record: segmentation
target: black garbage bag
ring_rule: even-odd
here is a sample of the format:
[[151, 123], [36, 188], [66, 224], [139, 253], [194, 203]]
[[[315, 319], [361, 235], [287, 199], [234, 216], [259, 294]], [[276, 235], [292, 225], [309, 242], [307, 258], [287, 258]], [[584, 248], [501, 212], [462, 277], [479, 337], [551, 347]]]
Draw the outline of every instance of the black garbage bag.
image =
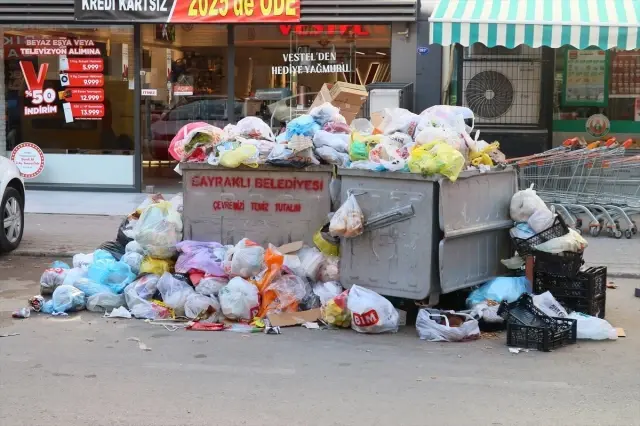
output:
[[120, 243], [121, 242], [115, 241], [108, 241], [101, 244], [98, 248], [104, 250], [108, 252], [118, 261], [120, 260], [125, 253], [125, 246]]
[[116, 239], [117, 242], [124, 247], [130, 242], [134, 240], [133, 239], [128, 237], [127, 236], [124, 232], [124, 230], [128, 227], [129, 223], [129, 219], [128, 217], [124, 219], [119, 227]]

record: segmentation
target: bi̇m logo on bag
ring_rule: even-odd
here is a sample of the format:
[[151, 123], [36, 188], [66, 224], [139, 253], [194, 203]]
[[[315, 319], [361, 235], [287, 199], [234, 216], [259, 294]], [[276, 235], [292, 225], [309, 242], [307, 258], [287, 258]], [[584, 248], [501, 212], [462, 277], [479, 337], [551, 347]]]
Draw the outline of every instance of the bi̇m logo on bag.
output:
[[376, 310], [372, 309], [362, 314], [353, 313], [353, 322], [356, 326], [361, 327], [367, 327], [375, 325], [379, 322], [379, 316]]

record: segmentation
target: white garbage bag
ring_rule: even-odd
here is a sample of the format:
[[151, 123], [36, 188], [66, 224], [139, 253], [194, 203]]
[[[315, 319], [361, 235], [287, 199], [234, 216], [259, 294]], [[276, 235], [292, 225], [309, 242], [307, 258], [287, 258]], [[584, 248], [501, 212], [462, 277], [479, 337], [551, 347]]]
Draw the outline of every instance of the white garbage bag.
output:
[[582, 252], [588, 246], [588, 242], [579, 234], [573, 229], [569, 227], [569, 233], [563, 236], [552, 239], [536, 246], [535, 247], [536, 250], [554, 254], [558, 254], [564, 252]]
[[127, 264], [131, 269], [132, 273], [133, 273], [137, 276], [139, 273], [141, 264], [143, 260], [143, 255], [139, 253], [135, 252], [126, 252], [121, 258], [120, 262]]
[[87, 298], [86, 302], [86, 306], [87, 310], [94, 312], [109, 312], [113, 310], [122, 306], [126, 306], [126, 298], [125, 294], [116, 294], [112, 292], [104, 292], [95, 294]]
[[350, 164], [350, 158], [348, 153], [342, 153], [337, 151], [331, 147], [327, 146], [321, 146], [315, 149], [316, 155], [327, 163], [330, 164], [345, 168]]
[[238, 136], [242, 136], [246, 138], [257, 139], [261, 139], [271, 141], [275, 141], [275, 137], [270, 127], [264, 121], [257, 117], [253, 116], [249, 116], [240, 120], [236, 125], [234, 130]]
[[568, 317], [568, 313], [564, 308], [553, 296], [549, 290], [543, 293], [538, 295], [534, 295], [532, 298], [534, 305], [544, 313], [551, 317], [564, 318]]
[[301, 265], [301, 269], [304, 273], [303, 277], [306, 277], [314, 281], [318, 279], [318, 275], [320, 268], [324, 261], [324, 255], [315, 247], [311, 247], [305, 246], [296, 253], [300, 261]]
[[201, 322], [207, 322], [214, 323], [223, 321], [223, 316], [220, 304], [215, 296], [205, 296], [201, 294], [193, 293], [187, 299], [184, 306], [185, 316], [191, 319], [195, 319], [202, 314]]
[[175, 311], [176, 316], [183, 316], [186, 301], [189, 296], [195, 293], [194, 289], [187, 283], [174, 277], [171, 273], [165, 272], [160, 278], [157, 283], [157, 287], [162, 297], [164, 303]]
[[81, 253], [74, 255], [72, 260], [73, 268], [82, 268], [86, 270], [93, 262], [93, 253], [88, 254], [84, 254]]
[[348, 153], [351, 135], [347, 134], [337, 133], [333, 133], [322, 130], [318, 130], [313, 137], [313, 143], [316, 148], [325, 146], [333, 148], [336, 151], [340, 153]]
[[220, 303], [224, 316], [232, 320], [251, 320], [259, 313], [259, 293], [257, 287], [239, 276], [231, 279], [227, 285], [220, 289], [219, 296]]
[[532, 214], [538, 210], [543, 210], [548, 208], [542, 199], [537, 195], [535, 190], [533, 189], [534, 185], [532, 184], [530, 188], [516, 192], [512, 197], [510, 204], [510, 213], [511, 219], [515, 222], [527, 222]]
[[373, 333], [398, 332], [399, 315], [397, 311], [389, 301], [374, 291], [361, 287], [357, 285], [353, 285], [349, 291], [347, 306], [348, 310], [351, 311], [351, 326], [355, 331], [363, 333]]
[[[421, 309], [418, 314], [416, 321], [416, 329], [420, 339], [431, 341], [443, 341], [456, 342], [476, 339], [480, 337], [480, 329], [477, 321], [467, 314], [458, 313], [451, 311], [440, 314], [434, 314], [425, 309]], [[448, 318], [445, 314], [449, 314], [464, 317], [466, 320], [458, 327], [451, 327]]]
[[219, 292], [221, 288], [228, 284], [229, 280], [223, 277], [209, 276], [205, 275], [196, 286], [195, 289], [196, 293], [206, 296], [218, 296]]
[[125, 253], [132, 253], [130, 252], [138, 253], [144, 255], [144, 251], [140, 244], [134, 240], [128, 243], [125, 248]]
[[313, 108], [309, 112], [309, 114], [318, 124], [323, 125], [327, 122], [334, 121], [338, 118], [340, 110], [329, 102], [325, 102], [325, 103]]
[[566, 317], [577, 321], [577, 339], [602, 340], [617, 340], [618, 336], [617, 331], [608, 321], [592, 316], [577, 312], [573, 312]]
[[314, 285], [312, 290], [319, 298], [323, 307], [331, 300], [340, 294], [344, 291], [340, 283], [335, 281], [333, 282], [319, 282]]
[[239, 276], [245, 278], [249, 278], [261, 272], [264, 260], [264, 248], [249, 239], [244, 238], [235, 246], [227, 251], [224, 265], [224, 269], [227, 274], [231, 276]]
[[68, 269], [58, 268], [49, 268], [44, 271], [40, 279], [40, 293], [44, 296], [52, 294], [56, 288], [63, 284], [67, 275], [69, 271]]
[[384, 111], [384, 117], [381, 123], [378, 127], [385, 135], [391, 135], [397, 132], [403, 133], [413, 137], [420, 118], [419, 116], [406, 109], [400, 108], [386, 108]]
[[551, 227], [553, 224], [556, 216], [548, 208], [536, 210], [530, 217], [527, 222], [529, 226], [535, 233], [539, 233]]

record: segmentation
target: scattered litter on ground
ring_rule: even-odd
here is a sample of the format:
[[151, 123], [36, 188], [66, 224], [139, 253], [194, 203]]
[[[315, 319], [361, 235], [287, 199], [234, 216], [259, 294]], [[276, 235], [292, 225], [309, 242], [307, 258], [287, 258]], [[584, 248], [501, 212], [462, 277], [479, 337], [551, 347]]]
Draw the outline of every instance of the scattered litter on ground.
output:
[[147, 351], [151, 351], [152, 349], [142, 342], [139, 338], [135, 337], [131, 337], [126, 340], [131, 341], [133, 341], [138, 343], [138, 346], [140, 350]]
[[607, 283], [606, 287], [609, 289], [617, 289], [618, 287], [618, 285], [613, 282], [608, 282], [610, 283]]
[[104, 317], [113, 318], [120, 318], [131, 319], [132, 317], [131, 313], [124, 307], [122, 305], [121, 307], [114, 309], [109, 313], [105, 313]]
[[508, 349], [510, 353], [514, 354], [518, 354], [522, 352], [528, 353], [529, 351], [529, 349], [517, 348], [513, 347], [509, 347]]
[[7, 334], [0, 334], [0, 337], [11, 337], [20, 335], [20, 333], [11, 333]]

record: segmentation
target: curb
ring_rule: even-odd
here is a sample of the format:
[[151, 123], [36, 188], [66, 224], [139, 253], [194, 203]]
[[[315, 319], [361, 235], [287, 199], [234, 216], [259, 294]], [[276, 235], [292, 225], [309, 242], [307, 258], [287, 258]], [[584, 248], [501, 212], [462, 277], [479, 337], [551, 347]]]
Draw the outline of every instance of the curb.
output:
[[640, 272], [614, 272], [616, 271], [611, 272], [607, 271], [607, 276], [613, 278], [636, 279], [640, 279]]

